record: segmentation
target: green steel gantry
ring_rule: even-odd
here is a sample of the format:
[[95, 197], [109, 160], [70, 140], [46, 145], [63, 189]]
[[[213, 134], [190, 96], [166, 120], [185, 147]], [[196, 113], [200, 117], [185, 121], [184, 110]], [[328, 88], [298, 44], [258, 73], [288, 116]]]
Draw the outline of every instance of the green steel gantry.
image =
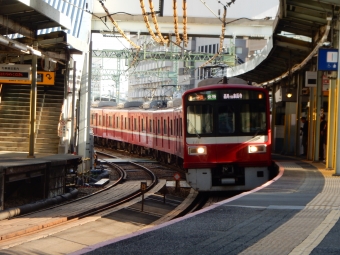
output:
[[[169, 71], [161, 70], [152, 70], [140, 71], [132, 70], [131, 65], [121, 70], [121, 61], [126, 61], [126, 63], [138, 63], [138, 61], [172, 61], [176, 62], [175, 68], [178, 69], [178, 62], [182, 61], [187, 71], [195, 70], [195, 63], [200, 62], [203, 64], [212, 59], [215, 54], [203, 53], [194, 53], [190, 51], [183, 50], [175, 52], [173, 51], [151, 51], [143, 50], [138, 52], [133, 49], [125, 49], [121, 50], [93, 50], [92, 52], [93, 64], [95, 59], [101, 59], [102, 63], [104, 59], [117, 59], [117, 69], [104, 69], [103, 66], [93, 65], [92, 70], [92, 86], [94, 90], [100, 87], [99, 84], [101, 80], [111, 80], [115, 82], [116, 96], [117, 103], [119, 101], [120, 79], [123, 74], [129, 77], [136, 76], [134, 77], [147, 76], [169, 78], [177, 85], [178, 70]], [[236, 62], [236, 56], [233, 50], [230, 54], [222, 53], [213, 59], [210, 64], [215, 64], [230, 66], [235, 66]]]

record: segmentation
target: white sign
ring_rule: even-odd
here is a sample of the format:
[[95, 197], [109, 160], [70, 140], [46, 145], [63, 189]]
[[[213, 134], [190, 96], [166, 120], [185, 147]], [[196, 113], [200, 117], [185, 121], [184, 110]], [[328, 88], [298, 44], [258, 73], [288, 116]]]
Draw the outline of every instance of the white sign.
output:
[[326, 62], [329, 63], [337, 63], [338, 59], [338, 52], [327, 52]]
[[317, 72], [315, 71], [306, 71], [305, 86], [306, 87], [317, 87]]

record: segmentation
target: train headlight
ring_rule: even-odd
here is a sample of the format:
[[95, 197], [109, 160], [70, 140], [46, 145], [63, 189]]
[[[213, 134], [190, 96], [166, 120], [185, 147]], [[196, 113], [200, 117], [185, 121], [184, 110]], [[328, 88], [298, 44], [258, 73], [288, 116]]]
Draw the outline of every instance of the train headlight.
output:
[[188, 154], [191, 155], [203, 155], [207, 154], [207, 150], [206, 146], [190, 146], [192, 147], [188, 147]]
[[265, 153], [266, 151], [266, 145], [249, 145], [248, 148], [248, 153]]

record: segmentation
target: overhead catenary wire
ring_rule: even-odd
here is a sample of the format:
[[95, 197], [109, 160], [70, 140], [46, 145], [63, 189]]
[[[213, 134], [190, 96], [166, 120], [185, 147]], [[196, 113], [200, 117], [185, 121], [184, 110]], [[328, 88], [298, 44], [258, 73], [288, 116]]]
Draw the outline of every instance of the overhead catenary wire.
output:
[[[106, 23], [107, 22], [102, 20], [103, 17], [100, 17], [96, 15], [92, 12], [87, 9], [87, 5], [86, 4], [86, 9], [85, 9], [74, 4], [68, 1], [64, 0], [61, 1], [66, 2], [64, 3], [68, 4], [78, 9], [88, 13], [97, 18], [111, 31], [111, 30]], [[122, 13], [133, 16], [134, 15], [124, 12], [119, 12], [115, 13], [115, 14]], [[115, 36], [120, 43], [125, 47], [123, 48], [126, 48], [124, 44], [121, 42], [117, 36]], [[104, 16], [104, 17], [106, 21], [106, 17], [113, 15], [113, 14], [106, 14], [108, 15]]]
[[155, 41], [160, 44], [162, 44], [162, 40], [156, 36], [152, 29], [151, 28], [150, 24], [148, 20], [148, 15], [146, 11], [145, 10], [144, 0], [140, 0], [140, 6], [142, 10], [142, 13], [144, 21], [149, 32], [149, 33], [154, 40]]
[[169, 43], [169, 39], [165, 39], [162, 35], [159, 28], [157, 20], [155, 10], [154, 12], [153, 4], [152, 0], [149, 0], [149, 5], [152, 17], [158, 36], [162, 43], [161, 43], [162, 45], [165, 44], [167, 45]]
[[222, 53], [223, 49], [224, 36], [226, 23], [226, 19], [227, 9], [225, 5], [224, 7], [224, 12], [223, 16], [222, 31], [220, 37], [220, 45], [219, 50], [214, 56], [199, 67], [200, 68], [201, 68], [212, 62], [214, 59]]
[[176, 44], [180, 45], [181, 41], [178, 30], [178, 25], [177, 8], [177, 0], [173, 0], [173, 13], [174, 23], [174, 27], [176, 39]]
[[100, 2], [104, 10], [108, 16], [111, 21], [114, 25], [119, 33], [134, 47], [137, 49], [140, 49], [140, 46], [137, 45], [128, 38], [119, 26], [114, 20], [109, 13], [107, 8], [105, 6], [102, 0], [98, 1]]
[[182, 6], [183, 10], [183, 37], [184, 45], [186, 48], [188, 43], [187, 28], [187, 12], [186, 14], [187, 9], [187, 5], [186, 0], [183, 0], [183, 8]]

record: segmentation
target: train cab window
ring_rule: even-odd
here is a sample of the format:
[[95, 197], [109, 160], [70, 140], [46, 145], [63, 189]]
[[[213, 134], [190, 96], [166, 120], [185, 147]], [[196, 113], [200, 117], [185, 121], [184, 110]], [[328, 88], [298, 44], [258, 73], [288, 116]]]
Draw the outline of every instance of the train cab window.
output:
[[241, 115], [240, 113], [241, 121], [241, 128], [242, 132], [247, 133], [259, 132], [267, 130], [266, 129], [266, 106], [267, 105], [263, 104], [247, 103], [249, 104], [243, 104], [241, 107]]
[[218, 108], [218, 123], [219, 127], [218, 132], [222, 134], [230, 134], [235, 132], [235, 111], [233, 107], [231, 106], [227, 106], [223, 105]]
[[205, 104], [207, 105], [191, 105], [187, 107], [187, 132], [190, 134], [209, 134], [213, 132], [213, 107], [210, 105]]
[[163, 121], [163, 134], [167, 134], [167, 122], [165, 118]]

